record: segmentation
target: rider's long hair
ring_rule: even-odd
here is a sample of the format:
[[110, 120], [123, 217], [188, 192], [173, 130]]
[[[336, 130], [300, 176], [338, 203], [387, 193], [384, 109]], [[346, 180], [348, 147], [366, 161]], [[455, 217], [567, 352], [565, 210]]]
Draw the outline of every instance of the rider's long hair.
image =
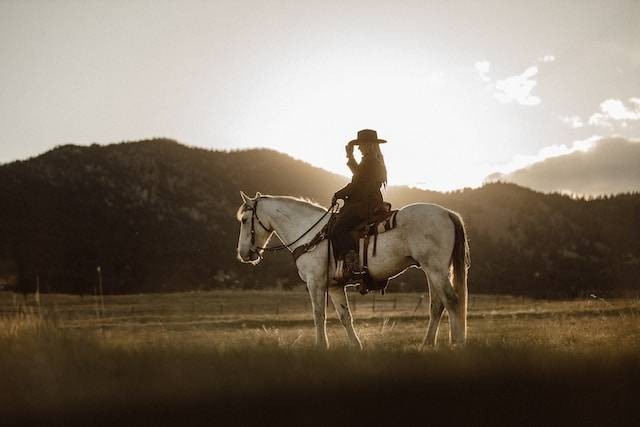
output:
[[381, 166], [382, 164], [383, 174], [383, 184], [386, 189], [387, 183], [387, 172], [386, 165], [384, 159], [384, 157], [380, 149], [380, 145], [378, 144], [372, 144], [371, 150], [369, 153], [369, 155], [373, 156], [380, 160]]

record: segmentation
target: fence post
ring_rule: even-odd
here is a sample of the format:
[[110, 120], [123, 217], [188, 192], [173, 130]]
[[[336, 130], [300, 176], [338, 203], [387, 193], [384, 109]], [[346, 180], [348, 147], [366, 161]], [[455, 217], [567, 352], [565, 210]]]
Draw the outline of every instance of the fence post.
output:
[[97, 270], [99, 287], [100, 299], [100, 303], [101, 315], [104, 316], [105, 310], [104, 300], [103, 283], [101, 271], [101, 267], [97, 265]]
[[98, 286], [96, 285], [94, 285], [94, 306], [96, 317], [96, 318], [100, 319], [100, 313], [98, 299]]
[[376, 304], [376, 294], [373, 295], [372, 306], [372, 312], [375, 312]]
[[34, 296], [35, 301], [38, 307], [38, 310], [39, 314], [42, 314], [40, 308], [40, 278], [38, 274], [36, 277], [36, 290]]

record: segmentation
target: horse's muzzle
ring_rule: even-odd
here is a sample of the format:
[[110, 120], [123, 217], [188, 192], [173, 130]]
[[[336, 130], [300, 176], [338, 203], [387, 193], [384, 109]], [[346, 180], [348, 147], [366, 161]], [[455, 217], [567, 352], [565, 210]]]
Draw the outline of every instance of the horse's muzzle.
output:
[[245, 253], [237, 255], [241, 262], [248, 263], [257, 264], [261, 259], [262, 258], [258, 251], [254, 249], [250, 249]]

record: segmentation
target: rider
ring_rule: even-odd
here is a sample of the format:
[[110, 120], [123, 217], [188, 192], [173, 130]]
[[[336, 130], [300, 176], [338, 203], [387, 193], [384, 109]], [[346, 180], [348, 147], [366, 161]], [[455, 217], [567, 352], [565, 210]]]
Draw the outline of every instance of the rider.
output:
[[[378, 145], [387, 142], [377, 138], [376, 130], [364, 129], [357, 132], [357, 139], [351, 141], [345, 146], [348, 160], [347, 164], [353, 174], [351, 182], [333, 195], [332, 205], [339, 199], [344, 199], [344, 205], [340, 210], [332, 230], [332, 242], [334, 249], [334, 256], [337, 261], [335, 278], [340, 281], [347, 279], [347, 275], [354, 273], [358, 265], [356, 250], [358, 242], [350, 235], [353, 227], [372, 216], [376, 212], [383, 207], [383, 199], [380, 188], [387, 183], [387, 172], [383, 156]], [[353, 148], [357, 145], [362, 155], [362, 161], [358, 164], [353, 155]]]

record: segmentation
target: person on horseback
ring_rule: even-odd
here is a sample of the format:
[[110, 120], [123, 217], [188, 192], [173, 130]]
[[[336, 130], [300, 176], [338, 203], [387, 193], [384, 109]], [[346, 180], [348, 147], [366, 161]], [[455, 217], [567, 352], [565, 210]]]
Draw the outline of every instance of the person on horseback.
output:
[[[353, 174], [351, 182], [333, 195], [332, 206], [339, 198], [345, 202], [338, 214], [332, 229], [331, 238], [334, 251], [334, 256], [337, 261], [335, 280], [344, 281], [350, 278], [358, 270], [357, 248], [358, 242], [351, 233], [354, 227], [371, 217], [379, 210], [384, 208], [381, 186], [387, 184], [387, 173], [383, 155], [380, 150], [379, 144], [386, 143], [386, 140], [378, 139], [376, 130], [364, 129], [357, 132], [357, 139], [350, 141], [346, 146], [347, 164]], [[356, 144], [363, 155], [359, 164], [354, 157], [353, 152]]]

